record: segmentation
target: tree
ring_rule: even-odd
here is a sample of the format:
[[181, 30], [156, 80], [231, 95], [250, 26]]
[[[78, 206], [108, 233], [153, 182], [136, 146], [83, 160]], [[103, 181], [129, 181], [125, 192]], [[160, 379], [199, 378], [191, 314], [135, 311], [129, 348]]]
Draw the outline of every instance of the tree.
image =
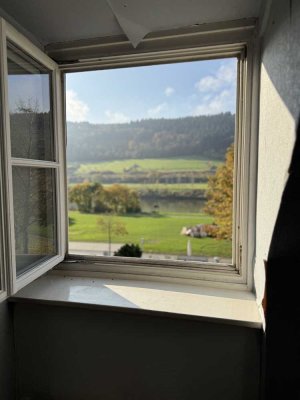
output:
[[108, 214], [104, 217], [102, 217], [97, 220], [97, 223], [102, 231], [102, 232], [107, 233], [109, 251], [109, 255], [111, 255], [111, 245], [112, 237], [113, 235], [118, 236], [123, 236], [129, 233], [126, 229], [125, 225], [120, 221], [116, 220], [112, 214]]
[[69, 189], [69, 201], [76, 203], [80, 212], [88, 213], [95, 212], [95, 213], [110, 212], [116, 214], [136, 213], [141, 211], [140, 201], [137, 193], [124, 185], [114, 184], [107, 188], [105, 188], [99, 183], [84, 182], [76, 184]]
[[104, 190], [101, 184], [97, 183], [84, 182], [75, 185], [69, 189], [69, 200], [77, 204], [79, 211], [82, 212], [89, 213], [95, 211], [99, 212], [101, 211], [105, 211], [106, 209], [104, 205]]
[[213, 233], [216, 238], [223, 239], [232, 239], [232, 218], [233, 196], [233, 180], [234, 158], [234, 148], [233, 144], [227, 149], [225, 163], [218, 168], [214, 176], [210, 177], [208, 182], [207, 199], [208, 199], [204, 211], [211, 215], [215, 218], [215, 222], [217, 226]]
[[122, 214], [140, 212], [141, 208], [138, 195], [135, 191], [131, 189], [124, 185], [117, 184], [113, 184], [105, 190], [106, 203], [108, 210], [116, 214]]

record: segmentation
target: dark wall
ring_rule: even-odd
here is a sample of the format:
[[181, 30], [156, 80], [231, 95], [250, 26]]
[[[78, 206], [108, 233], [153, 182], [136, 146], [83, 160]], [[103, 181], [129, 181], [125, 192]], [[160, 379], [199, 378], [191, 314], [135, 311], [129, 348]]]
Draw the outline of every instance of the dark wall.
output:
[[0, 303], [0, 399], [7, 400], [11, 400], [15, 398], [15, 375], [14, 360], [15, 362], [14, 351], [13, 327], [12, 325], [11, 306], [10, 308], [5, 300], [4, 302]]
[[[263, 67], [266, 71], [280, 101], [274, 101], [274, 92], [267, 92], [268, 102], [261, 111], [261, 120], [265, 122], [260, 133], [263, 145], [261, 157], [265, 159], [267, 164], [272, 166], [263, 187], [264, 192], [269, 194], [269, 203], [265, 202], [265, 209], [273, 207], [274, 191], [270, 190], [270, 186], [281, 188], [286, 183], [281, 199], [280, 205], [270, 245], [267, 260], [266, 286], [267, 300], [266, 323], [266, 396], [268, 400], [272, 400], [276, 398], [300, 399], [300, 308], [299, 293], [300, 271], [300, 125], [296, 130], [300, 107], [300, 0], [273, 0], [267, 29], [263, 42]], [[261, 220], [261, 230], [270, 223], [267, 212]], [[271, 155], [269, 149], [275, 143], [276, 148]], [[288, 175], [287, 182], [280, 177]], [[288, 150], [294, 148], [293, 154]]]
[[15, 307], [15, 323], [18, 387], [18, 399], [35, 400], [51, 399], [60, 400], [117, 400], [155, 400], [182, 400], [186, 399], [217, 400], [254, 400], [259, 398], [260, 356], [261, 334], [259, 330], [234, 326], [194, 321], [111, 312], [17, 303]]
[[274, 396], [291, 396], [288, 398], [300, 399], [300, 370], [299, 366], [300, 356], [300, 308], [299, 293], [300, 271], [300, 254], [299, 250], [300, 238], [300, 135], [300, 121], [299, 123], [295, 147], [290, 169], [290, 173], [283, 196], [271, 243], [267, 266], [266, 292], [267, 296], [266, 331], [266, 357], [267, 364], [266, 379], [267, 399], [274, 399]]

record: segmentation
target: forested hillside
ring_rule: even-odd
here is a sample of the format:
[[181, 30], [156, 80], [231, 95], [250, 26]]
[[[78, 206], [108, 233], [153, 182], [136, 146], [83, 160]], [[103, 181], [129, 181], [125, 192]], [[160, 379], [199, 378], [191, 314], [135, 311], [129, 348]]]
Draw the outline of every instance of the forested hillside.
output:
[[120, 124], [91, 124], [87, 122], [78, 123], [68, 122], [68, 145], [67, 150], [68, 162], [95, 162], [135, 158], [154, 158], [186, 156], [194, 156], [223, 161], [226, 150], [234, 139], [234, 128], [235, 116], [230, 113], [222, 113], [217, 115], [179, 118], [175, 119], [148, 119]]

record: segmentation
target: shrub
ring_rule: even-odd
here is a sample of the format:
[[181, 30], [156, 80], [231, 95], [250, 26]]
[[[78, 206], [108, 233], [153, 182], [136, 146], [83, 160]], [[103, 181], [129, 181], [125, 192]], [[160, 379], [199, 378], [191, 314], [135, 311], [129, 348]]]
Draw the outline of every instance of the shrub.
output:
[[114, 252], [115, 257], [116, 256], [129, 257], [136, 257], [140, 258], [142, 255], [142, 251], [139, 245], [137, 244], [124, 244], [118, 251]]

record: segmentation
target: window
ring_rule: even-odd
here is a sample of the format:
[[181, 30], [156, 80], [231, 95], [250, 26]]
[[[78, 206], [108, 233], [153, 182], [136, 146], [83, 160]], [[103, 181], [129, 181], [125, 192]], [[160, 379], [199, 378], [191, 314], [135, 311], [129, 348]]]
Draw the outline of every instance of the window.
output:
[[11, 291], [15, 291], [26, 283], [30, 279], [37, 276], [63, 259], [62, 223], [64, 216], [61, 198], [62, 172], [62, 149], [57, 148], [62, 145], [58, 135], [57, 89], [57, 68], [55, 64], [2, 20], [2, 26], [6, 27], [7, 39], [3, 41], [2, 55], [4, 60], [3, 73], [3, 79], [4, 89], [2, 95], [5, 106], [3, 110], [6, 123], [4, 128], [6, 132], [6, 180], [5, 193], [8, 199], [7, 210], [9, 217], [10, 236], [9, 240]]
[[[224, 33], [221, 29], [213, 34], [192, 28], [192, 33], [171, 33], [153, 38], [135, 50], [116, 42], [70, 47], [64, 51], [60, 46], [47, 49], [60, 62], [60, 66], [1, 18], [2, 38], [0, 44], [2, 131], [0, 146], [1, 178], [1, 267], [1, 291], [13, 293], [65, 259], [69, 234], [70, 244], [63, 269], [97, 273], [122, 274], [126, 276], [145, 276], [157, 279], [215, 284], [231, 288], [239, 284], [251, 286], [251, 266], [254, 252], [255, 174], [256, 157], [255, 111], [252, 104], [254, 63], [252, 41], [253, 28], [232, 27]], [[209, 180], [223, 163], [231, 145], [234, 150], [231, 173], [232, 234], [222, 242], [213, 239], [215, 217], [202, 207]], [[205, 63], [212, 67], [190, 87], [203, 97], [197, 112], [184, 109], [191, 91], [182, 97], [181, 112], [170, 113], [169, 105], [180, 95], [180, 74], [176, 69], [185, 68], [188, 75]], [[146, 72], [149, 93], [140, 86], [133, 105], [136, 110], [144, 105], [144, 112], [129, 117], [122, 108], [112, 109], [111, 104], [116, 102], [116, 87], [126, 87], [122, 93], [130, 93], [142, 71]], [[85, 95], [100, 97], [105, 101], [89, 124], [82, 122], [91, 110], [80, 96], [78, 87], [69, 85], [76, 77], [75, 72], [85, 73], [95, 90]], [[64, 95], [74, 115], [68, 126], [68, 167], [65, 160], [64, 106], [62, 99]], [[137, 244], [143, 252], [143, 258], [111, 255], [123, 245]], [[102, 234], [103, 249], [92, 250], [84, 245], [94, 229]], [[214, 140], [206, 134], [216, 120], [215, 109], [221, 112]], [[163, 99], [158, 103], [158, 82], [151, 73], [157, 71], [156, 77], [162, 77], [164, 68], [166, 72], [160, 93]], [[206, 88], [218, 91], [222, 78], [224, 86], [218, 102]], [[201, 154], [197, 129], [201, 126], [205, 145]], [[92, 221], [88, 229], [81, 230], [79, 218]], [[122, 95], [118, 101], [129, 107], [130, 98]], [[226, 108], [218, 107], [223, 96], [231, 104]], [[71, 194], [72, 189], [78, 185], [88, 191]], [[168, 210], [170, 193], [177, 209]], [[80, 240], [84, 244], [72, 256], [72, 245], [76, 247]], [[74, 211], [66, 212], [67, 194]], [[94, 85], [96, 75], [102, 77], [102, 85]], [[139, 249], [127, 246], [127, 253]], [[95, 140], [101, 129], [102, 141]], [[151, 104], [150, 89], [155, 91]], [[70, 188], [66, 183], [67, 169]], [[172, 83], [167, 79], [173, 74]], [[231, 71], [225, 68], [231, 63]], [[157, 241], [164, 236], [167, 240]], [[69, 219], [69, 233], [66, 223]]]
[[[230, 288], [246, 284], [251, 288], [254, 246], [256, 146], [255, 117], [255, 107], [252, 102], [253, 80], [255, 74], [251, 32], [247, 31], [243, 39], [234, 44], [211, 46], [212, 36], [207, 39], [209, 46], [200, 48], [195, 47], [196, 40], [192, 39], [193, 47], [173, 50], [175, 38], [167, 38], [165, 43], [147, 43], [154, 51], [142, 54], [122, 54], [117, 42], [109, 45], [112, 56], [107, 56], [107, 45], [99, 44], [97, 50], [99, 59], [92, 60], [62, 61], [62, 70], [66, 71], [65, 78], [68, 117], [73, 111], [75, 123], [68, 123], [68, 175], [70, 191], [79, 184], [91, 191], [104, 190], [115, 183], [119, 185], [123, 183], [121, 174], [117, 177], [108, 160], [93, 158], [97, 152], [96, 140], [100, 127], [79, 122], [82, 115], [91, 115], [91, 108], [88, 98], [88, 84], [79, 83], [77, 72], [86, 73], [86, 83], [91, 82], [93, 96], [101, 97], [104, 107], [98, 107], [96, 120], [90, 122], [102, 122], [102, 129], [110, 129], [105, 122], [112, 121], [122, 123], [114, 134], [119, 138], [117, 148], [108, 140], [100, 145], [103, 159], [111, 151], [120, 149], [124, 135], [122, 130], [128, 121], [126, 113], [108, 107], [113, 90], [116, 86], [127, 87], [122, 76], [134, 71], [138, 77], [138, 69], [167, 68], [182, 64], [195, 65], [206, 60], [220, 60], [225, 63], [236, 60], [236, 75], [233, 74], [236, 87], [236, 111], [230, 113], [234, 120], [235, 134], [228, 146], [234, 141], [232, 208], [232, 246], [226, 256], [214, 251], [208, 255], [203, 252], [197, 254], [196, 241], [180, 235], [180, 229], [176, 228], [177, 241], [185, 240], [181, 258], [167, 250], [162, 258], [149, 255], [149, 249], [151, 242], [142, 231], [149, 228], [147, 223], [142, 224], [142, 229], [133, 242], [143, 248], [147, 257], [139, 258], [97, 257], [103, 254], [107, 256], [117, 250], [110, 243], [126, 244], [129, 236], [123, 231], [131, 226], [122, 223], [118, 233], [118, 215], [114, 212], [104, 210], [103, 204], [97, 204], [97, 196], [89, 203], [94, 210], [84, 217], [75, 201], [76, 193], [69, 194], [69, 205], [71, 209], [69, 221], [69, 257], [73, 263], [76, 258], [77, 264], [64, 265], [64, 269], [86, 269], [92, 262], [92, 271], [158, 279], [179, 281], [188, 283], [215, 284]], [[96, 243], [89, 247], [82, 243], [78, 244], [77, 240], [90, 241], [92, 231], [102, 234], [103, 249]], [[129, 169], [135, 169], [135, 173], [141, 172], [141, 158], [131, 158], [139, 161], [120, 166], [123, 172]], [[201, 84], [216, 85], [213, 67], [208, 78]], [[154, 207], [155, 201], [145, 213], [162, 214], [162, 207]], [[181, 229], [203, 224], [194, 221], [180, 224]], [[139, 107], [147, 98], [147, 94], [142, 92], [136, 101]], [[166, 99], [174, 88], [165, 81]], [[104, 216], [96, 221], [95, 212], [98, 205]], [[96, 74], [102, 74], [104, 85], [98, 87]], [[153, 112], [162, 110], [164, 102], [156, 103], [162, 107], [147, 107]], [[64, 60], [65, 56], [58, 49], [52, 49], [54, 54]], [[73, 54], [77, 56], [79, 48], [68, 48], [68, 55]], [[83, 159], [87, 149], [93, 147], [89, 160]], [[76, 146], [73, 138], [81, 136], [80, 145]], [[129, 122], [128, 126], [134, 128], [138, 123], [147, 121]], [[127, 141], [126, 145], [135, 146], [136, 142], [131, 143]], [[81, 89], [86, 97], [78, 96]], [[172, 138], [169, 142], [170, 148], [174, 146]], [[116, 232], [113, 240], [114, 218]], [[212, 165], [212, 173], [218, 165]], [[173, 49], [168, 51], [168, 42]], [[96, 164], [103, 161], [102, 167]], [[222, 40], [216, 34], [216, 40]], [[80, 157], [76, 160], [75, 152]], [[118, 179], [113, 183], [113, 176]], [[210, 226], [214, 219], [209, 219]], [[159, 180], [154, 183], [160, 185]], [[154, 86], [157, 82], [151, 81]]]
[[[233, 196], [235, 123], [237, 80], [237, 58], [222, 59], [205, 60], [67, 74], [66, 80], [67, 120], [67, 160], [69, 187], [69, 253], [76, 254], [141, 257], [146, 260], [157, 260], [192, 261], [196, 265], [205, 262], [232, 266], [232, 202]], [[213, 183], [219, 176], [219, 182]]]

